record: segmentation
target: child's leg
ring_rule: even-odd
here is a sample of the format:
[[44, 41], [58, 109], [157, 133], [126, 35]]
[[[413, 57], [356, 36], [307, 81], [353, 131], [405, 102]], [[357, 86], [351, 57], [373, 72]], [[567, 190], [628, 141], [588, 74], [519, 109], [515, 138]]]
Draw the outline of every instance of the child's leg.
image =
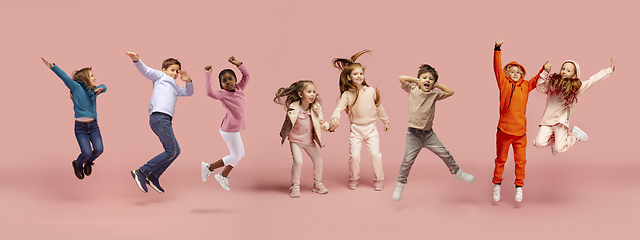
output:
[[446, 149], [438, 138], [433, 130], [431, 130], [426, 133], [427, 134], [423, 142], [423, 146], [431, 151], [436, 155], [441, 158], [448, 168], [451, 174], [454, 174], [458, 172], [460, 168], [453, 157], [447, 149]]
[[538, 148], [543, 148], [549, 145], [552, 140], [552, 137], [554, 133], [552, 126], [545, 125], [539, 126], [539, 130], [538, 134], [532, 144]]
[[515, 185], [522, 187], [524, 184], [525, 173], [526, 159], [526, 152], [527, 140], [526, 135], [515, 138], [512, 144], [514, 153], [515, 169], [515, 174], [516, 176], [515, 181]]
[[553, 126], [553, 129], [555, 133], [555, 142], [554, 147], [556, 152], [561, 153], [565, 152], [571, 147], [574, 145], [577, 139], [574, 133], [569, 133], [569, 130], [565, 125], [561, 124], [557, 124]]
[[319, 149], [316, 144], [314, 142], [310, 143], [307, 143], [302, 146], [303, 148], [307, 153], [311, 159], [313, 163], [314, 175], [314, 183], [321, 183], [322, 181], [323, 167], [323, 161], [319, 151]]
[[410, 171], [415, 160], [417, 156], [421, 150], [423, 145], [422, 141], [419, 137], [415, 135], [411, 128], [409, 128], [406, 138], [406, 143], [405, 154], [401, 165], [397, 182], [399, 183], [406, 184]]
[[511, 135], [505, 133], [498, 129], [496, 136], [496, 152], [497, 158], [496, 156], [495, 162], [494, 175], [492, 181], [495, 184], [500, 184], [503, 179], [502, 174], [503, 176], [504, 166], [508, 157], [509, 146], [511, 143]]
[[88, 160], [93, 154], [91, 145], [90, 134], [87, 128], [87, 123], [81, 122], [76, 121], [74, 129], [75, 136], [81, 151], [76, 160], [77, 166], [83, 166], [84, 162]]
[[100, 130], [96, 120], [95, 119], [90, 126], [89, 131], [89, 135], [93, 148], [92, 154], [90, 158], [86, 161], [92, 162], [100, 156], [103, 152], [103, 143]]
[[161, 142], [165, 151], [159, 154], [150, 160], [139, 169], [139, 170], [145, 177], [153, 172], [158, 179], [160, 176], [166, 169], [177, 157], [180, 153], [180, 148], [176, 140], [172, 127], [172, 117], [163, 113], [154, 112], [150, 117], [150, 126]]
[[350, 142], [349, 155], [350, 157], [348, 162], [349, 166], [349, 180], [359, 180], [359, 174], [360, 170], [359, 165], [361, 160], [360, 155], [362, 144], [363, 139], [358, 125], [354, 124], [350, 124], [350, 133], [349, 138]]
[[293, 160], [291, 172], [291, 185], [294, 186], [299, 186], [300, 184], [300, 179], [303, 161], [302, 150], [299, 144], [300, 143], [291, 142], [290, 140], [290, 148]]
[[379, 135], [376, 127], [375, 122], [365, 126], [364, 138], [365, 143], [366, 143], [369, 150], [369, 154], [372, 166], [374, 173], [374, 181], [383, 181], [384, 179], [383, 165], [381, 160], [383, 155], [380, 152], [380, 146]]
[[244, 156], [245, 152], [241, 136], [239, 132], [224, 132], [220, 130], [221, 135], [227, 144], [231, 155], [226, 156], [221, 159], [226, 167], [225, 168], [222, 173], [222, 177], [228, 177], [228, 175], [233, 168]]

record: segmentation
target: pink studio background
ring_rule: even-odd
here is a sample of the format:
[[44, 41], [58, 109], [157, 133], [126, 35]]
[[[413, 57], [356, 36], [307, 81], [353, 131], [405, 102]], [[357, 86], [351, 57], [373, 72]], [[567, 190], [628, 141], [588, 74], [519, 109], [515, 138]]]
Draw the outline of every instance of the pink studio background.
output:
[[[384, 239], [395, 238], [420, 239], [507, 239], [633, 239], [639, 216], [638, 159], [637, 98], [638, 32], [638, 4], [631, 1], [538, 1], [525, 3], [498, 1], [217, 1], [24, 1], [2, 1], [1, 22], [5, 84], [0, 99], [3, 108], [0, 171], [0, 238], [5, 239], [65, 239], [82, 236], [97, 239]], [[520, 205], [513, 200], [513, 162], [510, 157], [505, 174], [503, 200], [493, 205], [490, 195], [498, 114], [498, 93], [492, 70], [493, 42], [504, 37], [503, 62], [516, 60], [527, 67], [529, 80], [548, 59], [556, 72], [562, 60], [572, 59], [581, 64], [582, 80], [609, 66], [609, 57], [616, 61], [616, 73], [583, 95], [572, 122], [590, 134], [589, 143], [578, 143], [566, 153], [553, 158], [548, 148], [541, 150], [529, 145], [525, 199]], [[328, 119], [336, 105], [338, 72], [329, 62], [336, 57], [348, 57], [361, 49], [373, 49], [373, 56], [362, 56], [368, 82], [381, 90], [383, 103], [391, 121], [391, 131], [383, 132], [378, 121], [386, 176], [384, 192], [372, 191], [372, 170], [364, 148], [360, 189], [347, 191], [348, 119], [345, 113], [337, 132], [323, 135], [324, 182], [331, 192], [323, 196], [311, 193], [312, 180], [311, 163], [305, 155], [302, 199], [288, 198], [291, 159], [288, 145], [280, 146], [278, 134], [285, 113], [281, 107], [271, 102], [275, 89], [300, 79], [314, 79]], [[159, 69], [163, 58], [177, 57], [194, 80], [195, 96], [179, 99], [173, 124], [183, 152], [162, 178], [166, 194], [140, 193], [128, 173], [163, 150], [148, 125], [147, 107], [152, 90], [150, 82], [140, 75], [124, 52], [137, 51], [148, 66]], [[453, 97], [438, 103], [434, 130], [464, 170], [476, 176], [476, 182], [468, 184], [455, 181], [439, 158], [425, 149], [418, 157], [401, 202], [390, 200], [405, 146], [407, 96], [398, 85], [397, 75], [415, 75], [421, 63], [429, 63], [438, 70], [441, 82], [457, 91]], [[246, 92], [248, 130], [241, 131], [247, 154], [232, 173], [230, 193], [222, 190], [215, 181], [201, 182], [198, 169], [201, 161], [213, 162], [229, 153], [217, 130], [225, 112], [220, 103], [205, 96], [203, 67], [212, 64], [215, 72], [234, 67], [225, 60], [232, 54], [245, 63], [252, 76]], [[98, 82], [108, 85], [109, 91], [99, 97], [98, 112], [106, 152], [97, 160], [93, 176], [77, 181], [68, 163], [79, 154], [72, 128], [74, 112], [65, 85], [39, 61], [41, 56], [57, 63], [66, 72], [92, 65]], [[534, 91], [529, 100], [528, 140], [535, 138], [547, 96]]]

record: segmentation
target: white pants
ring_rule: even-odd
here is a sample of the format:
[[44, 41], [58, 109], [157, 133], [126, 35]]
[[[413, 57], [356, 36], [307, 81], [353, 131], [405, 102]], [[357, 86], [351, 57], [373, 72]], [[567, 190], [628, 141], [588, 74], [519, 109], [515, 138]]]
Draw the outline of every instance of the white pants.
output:
[[574, 133], [570, 133], [568, 128], [564, 125], [559, 123], [552, 126], [545, 125], [541, 125], [537, 136], [533, 143], [533, 145], [539, 148], [542, 148], [547, 146], [553, 144], [554, 150], [558, 153], [562, 153], [566, 151], [575, 144], [577, 139]]
[[384, 178], [382, 159], [382, 155], [380, 151], [379, 137], [375, 122], [364, 125], [354, 124], [350, 124], [350, 133], [349, 137], [350, 141], [349, 156], [350, 154], [349, 163], [349, 180], [359, 180], [361, 154], [360, 154], [363, 142], [367, 145], [372, 166], [374, 173], [374, 180], [383, 180]]
[[240, 159], [244, 157], [245, 152], [241, 136], [239, 132], [224, 132], [220, 129], [220, 134], [227, 144], [230, 152], [230, 154], [222, 158], [224, 165], [231, 165], [233, 168], [238, 163]]
[[290, 141], [291, 152], [293, 159], [292, 169], [291, 173], [292, 185], [300, 185], [300, 181], [303, 161], [302, 150], [303, 148], [307, 153], [313, 162], [314, 176], [314, 183], [320, 183], [322, 178], [323, 162], [318, 148], [315, 142], [308, 143], [292, 142]]

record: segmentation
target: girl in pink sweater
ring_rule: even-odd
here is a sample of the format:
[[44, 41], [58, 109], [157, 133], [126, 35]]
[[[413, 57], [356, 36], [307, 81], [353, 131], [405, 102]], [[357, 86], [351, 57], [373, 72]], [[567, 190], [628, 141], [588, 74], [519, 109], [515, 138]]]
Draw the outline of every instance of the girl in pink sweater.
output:
[[371, 87], [365, 82], [364, 72], [365, 68], [362, 64], [355, 62], [359, 56], [365, 53], [370, 53], [370, 50], [362, 50], [348, 59], [336, 58], [333, 61], [333, 65], [341, 71], [339, 84], [341, 96], [339, 103], [332, 115], [331, 120], [331, 125], [329, 130], [333, 131], [338, 125], [342, 109], [348, 114], [350, 122], [350, 133], [349, 137], [350, 143], [349, 156], [349, 183], [348, 188], [352, 190], [357, 189], [359, 174], [360, 153], [363, 141], [367, 145], [374, 172], [374, 191], [383, 191], [383, 182], [384, 176], [379, 147], [379, 137], [375, 122], [378, 116], [383, 122], [385, 131], [389, 130], [389, 120], [380, 101], [380, 94], [378, 90]]
[[274, 102], [283, 106], [287, 112], [280, 134], [282, 139], [281, 144], [288, 138], [293, 159], [291, 178], [290, 197], [295, 198], [300, 197], [300, 179], [302, 164], [302, 148], [306, 151], [314, 165], [314, 185], [311, 191], [321, 194], [325, 194], [329, 192], [323, 184], [322, 179], [323, 163], [317, 146], [324, 147], [321, 141], [321, 130], [328, 131], [330, 125], [324, 120], [321, 102], [321, 100], [317, 94], [315, 84], [309, 80], [301, 80], [292, 84], [287, 88], [282, 87], [278, 89], [275, 95]]
[[215, 175], [215, 178], [225, 190], [229, 191], [230, 187], [228, 183], [228, 175], [245, 153], [243, 143], [239, 131], [246, 128], [245, 119], [245, 96], [243, 92], [249, 81], [249, 74], [246, 68], [242, 63], [232, 56], [227, 60], [237, 67], [243, 75], [241, 80], [238, 82], [234, 71], [230, 69], [224, 69], [219, 74], [219, 82], [221, 90], [213, 92], [211, 80], [211, 66], [205, 67], [205, 81], [207, 95], [213, 99], [220, 100], [223, 106], [227, 109], [227, 113], [222, 121], [220, 128], [220, 133], [228, 146], [230, 154], [211, 164], [202, 162], [201, 167], [201, 176], [203, 181], [206, 181], [208, 176], [213, 173], [216, 168], [225, 167], [221, 173]]
[[550, 74], [551, 66], [548, 62], [544, 65], [544, 69], [537, 83], [537, 91], [547, 94], [546, 108], [540, 123], [539, 122], [540, 130], [532, 145], [541, 148], [552, 144], [551, 148], [553, 156], [566, 151], [577, 141], [588, 142], [588, 135], [577, 126], [573, 126], [570, 133], [568, 130], [571, 118], [580, 96], [595, 84], [603, 80], [613, 73], [615, 69], [615, 63], [611, 58], [611, 66], [597, 73], [584, 82], [580, 82], [580, 69], [579, 64], [572, 60], [568, 60], [563, 63], [559, 73]]

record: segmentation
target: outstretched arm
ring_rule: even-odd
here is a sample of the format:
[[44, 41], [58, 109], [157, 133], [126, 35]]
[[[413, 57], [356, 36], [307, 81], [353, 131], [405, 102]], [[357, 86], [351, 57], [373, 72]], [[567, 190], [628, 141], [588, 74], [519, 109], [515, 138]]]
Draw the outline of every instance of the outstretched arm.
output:
[[71, 91], [80, 90], [82, 87], [66, 74], [65, 72], [52, 62], [50, 62], [42, 57], [41, 58], [43, 62], [43, 63], [55, 73]]
[[597, 83], [603, 80], [612, 74], [613, 74], [615, 67], [615, 63], [611, 58], [611, 66], [608, 68], [602, 70], [590, 77], [587, 81], [583, 81], [579, 91], [578, 94], [579, 95], [583, 94], [585, 92]]
[[139, 72], [148, 79], [152, 81], [156, 81], [161, 78], [164, 73], [161, 71], [154, 69], [148, 67], [141, 61], [138, 53], [126, 51], [125, 54], [131, 58]]

